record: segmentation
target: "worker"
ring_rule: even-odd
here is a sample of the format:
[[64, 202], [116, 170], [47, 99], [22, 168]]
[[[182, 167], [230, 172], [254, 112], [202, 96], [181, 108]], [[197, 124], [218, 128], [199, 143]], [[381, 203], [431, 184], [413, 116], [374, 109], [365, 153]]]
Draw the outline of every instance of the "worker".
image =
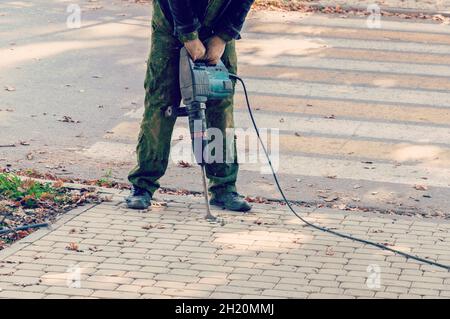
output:
[[[237, 59], [234, 40], [240, 39], [240, 33], [246, 17], [254, 0], [153, 0], [153, 9], [151, 47], [145, 82], [145, 109], [137, 145], [137, 166], [128, 174], [132, 187], [131, 194], [126, 200], [128, 207], [134, 209], [145, 209], [149, 207], [154, 193], [160, 186], [158, 181], [164, 174], [168, 165], [172, 131], [176, 120], [176, 115], [167, 116], [165, 112], [169, 106], [179, 106], [181, 99], [179, 84], [179, 63], [180, 49], [184, 46], [194, 61], [205, 60], [214, 65], [221, 59], [231, 74], [237, 74]], [[210, 204], [234, 211], [245, 212], [251, 209], [249, 203], [237, 192], [236, 185], [238, 166], [235, 135], [231, 143], [234, 154], [231, 161], [214, 162], [206, 165], [206, 173], [209, 180], [209, 190], [211, 194]], [[225, 153], [228, 144], [226, 130], [234, 127], [233, 114], [233, 96], [219, 101], [208, 101], [206, 113], [208, 128], [219, 128], [223, 134], [223, 159], [227, 158]]]

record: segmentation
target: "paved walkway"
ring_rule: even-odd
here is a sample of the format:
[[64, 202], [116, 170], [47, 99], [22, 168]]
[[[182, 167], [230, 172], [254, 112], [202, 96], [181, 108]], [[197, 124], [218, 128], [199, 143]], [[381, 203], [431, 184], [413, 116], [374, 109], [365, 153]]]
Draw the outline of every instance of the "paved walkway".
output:
[[[201, 197], [160, 195], [166, 204], [157, 205], [147, 212], [136, 212], [124, 208], [121, 195], [116, 193], [112, 201], [93, 207], [80, 208], [67, 214], [49, 230], [43, 229], [0, 253], [0, 297], [17, 298], [152, 298], [175, 297], [220, 298], [280, 297], [285, 298], [353, 298], [368, 297], [393, 298], [450, 297], [450, 274], [443, 270], [425, 265], [353, 242], [328, 235], [303, 226], [280, 205], [256, 204], [252, 214], [240, 215], [223, 211], [217, 212], [223, 221], [219, 223], [210, 223], [203, 219], [204, 210]], [[385, 217], [373, 214], [367, 217], [355, 212], [345, 212], [326, 209], [308, 213], [309, 220], [356, 235], [392, 245], [405, 251], [409, 251], [450, 264], [449, 234], [450, 224], [407, 218]]]

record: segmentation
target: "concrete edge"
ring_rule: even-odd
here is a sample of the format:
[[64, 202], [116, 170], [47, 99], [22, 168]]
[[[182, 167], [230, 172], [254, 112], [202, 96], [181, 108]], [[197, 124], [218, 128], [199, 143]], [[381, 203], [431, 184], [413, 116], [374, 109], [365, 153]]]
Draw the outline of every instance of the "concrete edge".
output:
[[[123, 190], [119, 189], [112, 188], [108, 188], [94, 185], [89, 185], [78, 183], [69, 183], [63, 182], [63, 186], [70, 189], [74, 189], [91, 188], [96, 190], [100, 192], [100, 193], [116, 195], [120, 194]], [[20, 179], [25, 180], [31, 179], [41, 183], [52, 183], [50, 184], [57, 182], [54, 180], [50, 180], [44, 179], [25, 176], [19, 175], [17, 175]]]
[[[374, 207], [365, 207], [369, 210], [373, 210], [375, 212], [370, 212], [358, 209], [358, 213], [362, 216], [365, 217], [407, 220], [414, 220], [414, 219], [426, 222], [438, 224], [450, 224], [450, 219], [439, 218], [433, 219], [419, 219], [418, 217], [398, 214], [391, 214], [387, 211], [381, 211]], [[323, 210], [328, 210], [334, 213], [344, 215], [352, 212], [330, 207], [305, 207], [301, 205], [313, 205], [322, 204], [324, 203], [311, 202], [293, 199], [288, 198], [289, 202], [304, 212], [306, 217], [311, 214], [327, 214]], [[128, 192], [128, 190], [113, 189], [104, 187], [87, 185], [76, 183], [64, 183], [64, 186], [72, 189], [93, 188], [101, 193], [116, 196], [123, 196], [123, 192]], [[274, 198], [264, 198], [270, 202], [268, 203], [250, 203], [254, 205], [267, 205], [274, 204], [287, 211], [287, 213], [292, 214], [289, 209], [284, 203], [284, 199], [272, 197]], [[162, 194], [157, 194], [156, 200], [164, 200], [163, 196], [174, 197], [186, 198], [186, 195], [176, 195], [161, 193]], [[56, 222], [50, 225], [50, 230], [61, 219], [68, 215], [73, 211], [83, 208], [82, 206], [70, 211], [59, 217]], [[34, 178], [30, 178], [42, 182], [48, 182], [52, 183], [56, 181]], [[191, 196], [197, 197], [195, 196], [203, 193], [199, 192], [192, 192]], [[26, 240], [44, 228], [39, 230], [23, 239]], [[177, 191], [177, 189], [171, 188], [165, 188], [170, 191]], [[99, 205], [100, 204], [93, 204], [89, 209]], [[178, 202], [183, 202], [177, 200], [170, 199], [171, 201]], [[7, 249], [22, 241], [21, 240], [12, 245]], [[115, 206], [120, 205], [119, 201]], [[117, 199], [113, 198], [113, 202]], [[191, 198], [191, 202], [195, 202]], [[1, 257], [1, 251], [0, 252], [0, 259]]]
[[[426, 15], [434, 16], [435, 15], [441, 15], [445, 17], [450, 17], [450, 11], [436, 11], [424, 9], [424, 10], [408, 8], [384, 7], [380, 5], [381, 12], [397, 14]], [[367, 6], [357, 5], [339, 5], [343, 10], [350, 11], [363, 11], [367, 12]], [[329, 7], [333, 7], [331, 5], [315, 4], [310, 4], [309, 7], [314, 8], [321, 9]]]
[[[394, 220], [415, 221], [433, 224], [450, 224], [450, 220], [441, 218], [431, 219], [423, 219], [413, 216], [383, 213], [375, 209], [376, 212], [365, 211], [359, 210], [355, 213], [347, 210], [341, 210], [337, 208], [327, 207], [305, 207], [301, 206], [304, 202], [292, 200], [289, 200], [293, 207], [299, 215], [306, 218], [315, 216], [316, 215], [331, 214], [340, 215], [344, 218], [345, 216], [357, 214], [359, 216], [369, 218], [380, 218], [388, 220]], [[292, 214], [287, 205], [283, 205], [283, 200], [277, 199], [268, 199], [269, 203], [250, 203], [256, 206], [255, 208], [260, 209], [265, 208], [269, 211], [272, 209], [267, 206], [273, 205], [277, 205], [276, 211], [282, 211], [293, 218], [298, 218]], [[185, 195], [174, 195], [162, 194], [162, 195], [176, 198], [170, 198], [171, 202], [184, 203]], [[187, 204], [198, 204], [203, 205], [203, 199], [195, 197], [196, 200], [191, 199]], [[300, 219], [298, 223], [303, 223]]]

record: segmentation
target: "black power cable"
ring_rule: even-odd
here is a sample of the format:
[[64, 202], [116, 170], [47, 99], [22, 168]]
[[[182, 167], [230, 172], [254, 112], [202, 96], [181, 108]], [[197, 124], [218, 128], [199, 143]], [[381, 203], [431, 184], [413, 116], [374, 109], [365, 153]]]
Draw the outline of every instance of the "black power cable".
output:
[[34, 224], [26, 225], [14, 228], [7, 228], [5, 229], [1, 228], [0, 231], [0, 235], [4, 235], [9, 233], [18, 231], [23, 230], [33, 229], [38, 228], [47, 227], [50, 225], [47, 223], [42, 223], [38, 224]]
[[304, 223], [307, 225], [320, 231], [329, 233], [339, 237], [347, 239], [365, 244], [400, 255], [408, 259], [412, 259], [420, 262], [445, 269], [450, 272], [450, 266], [433, 261], [388, 247], [385, 245], [338, 232], [328, 228], [311, 223], [299, 215], [293, 208], [291, 204], [286, 197], [281, 187], [277, 176], [274, 169], [269, 155], [265, 145], [260, 136], [260, 132], [253, 115], [249, 100], [246, 86], [243, 80], [239, 77], [233, 74], [230, 74], [231, 77], [237, 80], [242, 84], [249, 114], [257, 135], [259, 141], [263, 149], [271, 170], [278, 189], [284, 201], [292, 213]]

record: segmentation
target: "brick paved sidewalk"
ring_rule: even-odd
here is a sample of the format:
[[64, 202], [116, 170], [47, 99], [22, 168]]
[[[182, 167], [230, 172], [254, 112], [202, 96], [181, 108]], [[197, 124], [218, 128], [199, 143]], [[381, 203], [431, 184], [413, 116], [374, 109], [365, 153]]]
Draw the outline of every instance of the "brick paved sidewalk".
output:
[[[325, 234], [303, 226], [280, 205], [256, 205], [252, 214], [242, 215], [217, 211], [224, 221], [220, 223], [210, 223], [203, 219], [204, 210], [201, 197], [163, 195], [168, 206], [153, 207], [151, 211], [143, 213], [124, 209], [121, 194], [116, 194], [113, 201], [95, 207], [78, 209], [67, 214], [49, 230], [42, 229], [0, 253], [0, 298], [159, 298], [182, 297], [209, 298], [260, 298], [264, 297], [299, 298], [350, 298], [369, 297], [392, 298], [450, 297], [450, 274], [443, 270], [425, 265], [353, 242]], [[388, 244], [450, 264], [450, 224], [406, 218], [375, 216], [365, 217], [358, 213], [322, 209], [308, 215], [309, 220], [356, 235]], [[77, 244], [79, 251], [65, 249], [72, 242]]]

